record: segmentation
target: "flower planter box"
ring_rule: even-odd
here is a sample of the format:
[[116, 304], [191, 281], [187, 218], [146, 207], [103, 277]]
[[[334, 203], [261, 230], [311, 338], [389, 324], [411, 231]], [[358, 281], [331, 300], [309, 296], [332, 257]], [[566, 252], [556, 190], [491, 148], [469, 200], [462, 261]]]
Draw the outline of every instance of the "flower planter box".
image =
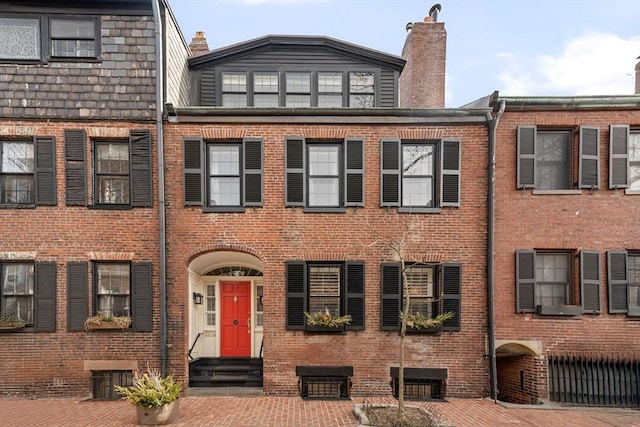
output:
[[306, 324], [305, 332], [314, 333], [333, 333], [335, 334], [346, 333], [346, 326], [342, 325], [335, 327], [324, 326], [318, 325], [310, 325]]
[[114, 324], [108, 323], [103, 323], [101, 324], [87, 325], [86, 328], [88, 330], [126, 330], [130, 327], [122, 327]]
[[406, 329], [406, 333], [409, 334], [424, 334], [437, 335], [441, 334], [442, 330], [442, 325], [437, 325], [425, 328], [421, 328], [407, 327]]
[[14, 326], [0, 326], [0, 333], [11, 332], [15, 332], [21, 330], [26, 326], [24, 325], [18, 325]]

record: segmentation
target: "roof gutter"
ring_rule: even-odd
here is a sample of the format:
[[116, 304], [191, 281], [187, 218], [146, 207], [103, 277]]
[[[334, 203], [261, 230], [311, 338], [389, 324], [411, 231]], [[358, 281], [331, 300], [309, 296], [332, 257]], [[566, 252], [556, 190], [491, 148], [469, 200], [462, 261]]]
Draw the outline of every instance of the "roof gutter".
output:
[[166, 298], [166, 243], [165, 208], [164, 181], [163, 114], [162, 109], [164, 105], [163, 98], [163, 66], [162, 43], [162, 17], [161, 19], [159, 0], [152, 0], [153, 14], [155, 25], [156, 77], [156, 128], [157, 150], [158, 196], [159, 234], [159, 297], [160, 319], [160, 350], [161, 374], [166, 376], [167, 368], [167, 321]]
[[488, 183], [487, 206], [487, 303], [488, 345], [490, 364], [490, 396], [496, 402], [498, 397], [497, 380], [497, 375], [495, 325], [495, 307], [494, 264], [494, 238], [495, 212], [495, 173], [496, 165], [495, 152], [497, 127], [501, 116], [505, 109], [505, 101], [501, 100], [498, 106], [498, 110], [494, 117], [491, 113], [487, 113], [489, 149]]

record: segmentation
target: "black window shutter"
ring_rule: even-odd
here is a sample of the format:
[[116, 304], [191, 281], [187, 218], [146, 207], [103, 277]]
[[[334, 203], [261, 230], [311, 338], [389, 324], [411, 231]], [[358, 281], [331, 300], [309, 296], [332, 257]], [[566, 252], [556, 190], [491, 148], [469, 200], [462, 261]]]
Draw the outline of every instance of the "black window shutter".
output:
[[132, 206], [143, 207], [153, 207], [152, 173], [151, 170], [152, 166], [151, 155], [151, 137], [150, 130], [131, 130], [130, 135], [131, 163], [131, 178]]
[[350, 324], [346, 326], [346, 330], [364, 330], [365, 322], [365, 266], [364, 262], [347, 262], [346, 267], [346, 313], [352, 316]]
[[601, 296], [600, 253], [595, 251], [586, 250], [582, 250], [580, 254], [581, 282], [581, 296], [583, 313], [601, 313]]
[[216, 106], [215, 75], [215, 69], [203, 69], [200, 73], [200, 103], [197, 105], [206, 106]]
[[86, 176], [86, 134], [84, 130], [70, 130], [68, 129], [64, 131], [65, 147], [65, 201], [67, 206], [87, 206]]
[[400, 164], [400, 139], [382, 139], [381, 144], [381, 207], [395, 207], [400, 205], [400, 181], [401, 177]]
[[35, 323], [34, 321], [35, 330], [39, 332], [55, 332], [56, 328], [56, 278], [57, 268], [55, 262], [37, 262], [35, 265]]
[[244, 178], [243, 182], [244, 186], [244, 206], [263, 206], [263, 149], [262, 140], [254, 138], [245, 138], [243, 142], [244, 164]]
[[286, 138], [286, 145], [286, 206], [304, 206], [305, 182], [305, 161], [304, 138]]
[[183, 171], [184, 177], [184, 205], [196, 205], [203, 206], [203, 192], [203, 162], [204, 158], [203, 153], [203, 140], [199, 137], [185, 137], [183, 141], [184, 147], [184, 167]]
[[349, 138], [345, 140], [346, 150], [345, 174], [346, 178], [345, 182], [346, 206], [364, 206], [364, 139], [353, 139]]
[[137, 331], [148, 332], [152, 331], [152, 318], [153, 314], [152, 305], [152, 264], [147, 262], [133, 263], [132, 268], [132, 330]]
[[400, 325], [401, 298], [402, 292], [402, 284], [401, 263], [381, 263], [381, 301], [380, 326], [381, 330], [398, 330]]
[[461, 145], [460, 140], [454, 139], [443, 139], [441, 142], [441, 162], [440, 197], [440, 206], [460, 207], [460, 186], [461, 164]]
[[608, 269], [608, 287], [609, 313], [628, 313], [627, 274], [627, 251], [610, 251], [607, 253]]
[[462, 277], [462, 268], [461, 264], [453, 263], [448, 263], [442, 265], [442, 287], [443, 293], [442, 312], [452, 312], [454, 317], [443, 322], [443, 330], [452, 331], [460, 331], [461, 327], [461, 299]]
[[600, 138], [600, 131], [598, 127], [580, 126], [580, 154], [579, 177], [579, 188], [596, 189], [600, 188], [599, 183], [600, 182], [599, 175], [600, 164], [599, 160], [600, 154], [599, 144]]
[[534, 312], [536, 308], [535, 305], [535, 251], [529, 250], [518, 250], [516, 253], [516, 280], [517, 312]]
[[306, 310], [306, 263], [301, 261], [286, 261], [286, 328], [292, 330], [303, 330], [305, 326], [305, 319], [303, 314]]
[[69, 262], [67, 265], [67, 331], [84, 331], [84, 323], [88, 315], [88, 264], [85, 262]]
[[35, 136], [36, 159], [35, 176], [36, 190], [35, 201], [37, 205], [56, 205], [57, 203], [55, 143], [55, 138], [51, 136]]
[[622, 188], [627, 188], [629, 184], [628, 175], [628, 149], [629, 125], [610, 125], [610, 148], [609, 189]]
[[517, 151], [518, 155], [517, 160], [517, 188], [535, 188], [535, 166], [536, 168], [535, 152], [536, 134], [537, 130], [536, 126], [518, 126], [517, 133]]

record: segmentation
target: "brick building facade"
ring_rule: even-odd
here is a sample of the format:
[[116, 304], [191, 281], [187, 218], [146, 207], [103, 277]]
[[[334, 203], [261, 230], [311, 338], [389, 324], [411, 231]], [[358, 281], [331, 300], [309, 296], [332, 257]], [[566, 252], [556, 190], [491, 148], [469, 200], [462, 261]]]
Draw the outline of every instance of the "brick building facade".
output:
[[632, 95], [612, 97], [518, 97], [494, 98], [496, 105], [504, 101], [505, 110], [500, 119], [496, 137], [495, 244], [495, 305], [498, 394], [500, 399], [521, 403], [537, 402], [543, 399], [585, 404], [631, 405], [638, 402], [637, 369], [640, 354], [636, 252], [640, 243], [637, 221], [640, 214], [638, 199], [638, 124], [640, 120], [640, 98]]

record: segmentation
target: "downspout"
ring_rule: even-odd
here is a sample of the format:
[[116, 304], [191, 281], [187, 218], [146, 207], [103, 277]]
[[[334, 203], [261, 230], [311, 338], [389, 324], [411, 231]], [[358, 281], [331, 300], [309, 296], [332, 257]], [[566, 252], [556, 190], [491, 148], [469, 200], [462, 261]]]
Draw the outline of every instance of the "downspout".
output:
[[487, 113], [489, 144], [488, 190], [487, 231], [487, 304], [488, 326], [488, 341], [490, 365], [490, 396], [496, 403], [498, 394], [497, 383], [497, 371], [495, 337], [495, 315], [494, 284], [494, 217], [495, 203], [494, 199], [495, 195], [495, 172], [496, 162], [495, 157], [496, 131], [500, 118], [504, 111], [505, 107], [505, 103], [503, 99], [499, 104], [499, 108], [494, 118], [490, 113]]
[[161, 374], [166, 376], [167, 368], [167, 321], [166, 298], [166, 243], [165, 208], [164, 181], [163, 114], [164, 101], [163, 98], [163, 81], [162, 18], [160, 12], [159, 0], [152, 0], [152, 4], [155, 27], [156, 73], [156, 118], [157, 152], [158, 193], [159, 237], [159, 298], [160, 320], [160, 346]]

